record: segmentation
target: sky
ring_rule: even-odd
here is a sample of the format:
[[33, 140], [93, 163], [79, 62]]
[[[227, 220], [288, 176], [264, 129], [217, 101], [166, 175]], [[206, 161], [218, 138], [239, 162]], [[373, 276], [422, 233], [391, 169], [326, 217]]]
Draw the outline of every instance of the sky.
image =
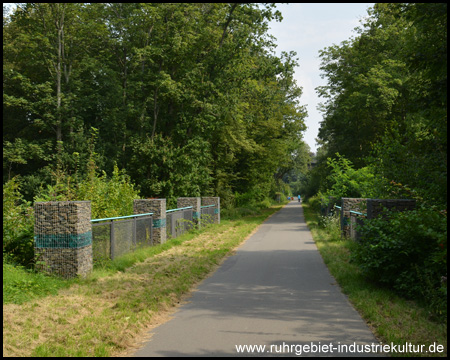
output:
[[300, 105], [306, 105], [308, 116], [305, 120], [307, 127], [304, 137], [305, 142], [310, 146], [312, 152], [316, 152], [317, 148], [316, 139], [322, 118], [322, 114], [317, 109], [317, 105], [325, 100], [317, 95], [315, 88], [327, 84], [326, 79], [321, 79], [319, 51], [334, 44], [338, 44], [356, 35], [354, 28], [360, 26], [360, 20], [367, 17], [367, 9], [375, 3], [334, 3], [330, 4], [320, 3], [293, 3], [291, 4], [277, 4], [277, 8], [282, 14], [283, 18], [282, 22], [271, 22], [269, 26], [269, 33], [275, 37], [277, 46], [276, 51], [278, 57], [282, 51], [296, 51], [299, 65], [295, 71], [295, 77], [298, 86], [302, 87], [303, 93], [300, 99]]

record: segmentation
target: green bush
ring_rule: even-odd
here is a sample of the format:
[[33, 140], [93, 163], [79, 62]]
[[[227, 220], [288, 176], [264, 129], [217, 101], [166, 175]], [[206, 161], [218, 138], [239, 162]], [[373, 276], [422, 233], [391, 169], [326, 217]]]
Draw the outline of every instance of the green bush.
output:
[[[72, 176], [59, 172], [55, 185], [47, 185], [46, 189], [42, 188], [34, 200], [35, 202], [46, 201], [58, 201], [91, 200], [92, 218], [101, 218], [133, 214], [133, 200], [139, 198], [139, 193], [126, 174], [115, 166], [111, 179], [103, 172], [101, 177], [92, 172], [84, 179], [77, 183]], [[32, 267], [34, 263], [34, 212], [30, 202], [25, 201], [20, 191], [20, 183], [14, 178], [3, 185], [3, 254], [5, 260], [28, 267]]]
[[238, 207], [247, 207], [247, 206], [251, 207], [256, 205], [256, 204], [260, 199], [258, 195], [255, 191], [251, 191], [241, 194], [240, 194], [236, 192], [234, 197], [235, 201], [235, 206]]
[[119, 171], [118, 167], [114, 166], [113, 173], [110, 180], [104, 172], [101, 177], [96, 176], [92, 176], [79, 184], [77, 191], [77, 200], [90, 200], [91, 204], [92, 218], [102, 218], [118, 216], [124, 216], [133, 214], [133, 199], [140, 199], [139, 192], [132, 183], [130, 179], [123, 170]]
[[91, 201], [91, 208], [92, 218], [102, 218], [129, 215], [133, 213], [133, 200], [139, 198], [139, 192], [131, 182], [128, 176], [123, 170], [119, 171], [118, 167], [114, 165], [114, 170], [110, 179], [103, 170], [101, 177], [94, 172], [96, 171], [91, 171], [86, 178], [77, 183], [68, 175], [64, 175], [59, 179], [54, 186], [48, 185], [45, 189], [41, 189], [34, 201], [78, 201], [87, 200]]
[[332, 215], [328, 215], [326, 216], [319, 216], [318, 221], [318, 225], [326, 230], [327, 232], [330, 235], [329, 239], [335, 241], [340, 240], [341, 236], [340, 223], [340, 219], [338, 216]]
[[272, 201], [266, 196], [264, 196], [262, 192], [257, 189], [252, 189], [254, 190], [241, 194], [236, 192], [234, 195], [234, 202], [235, 206], [231, 208], [225, 209], [225, 216], [232, 218], [243, 216], [254, 215], [258, 213], [260, 209], [268, 208], [272, 205]]
[[377, 198], [384, 197], [384, 189], [386, 185], [386, 181], [380, 177], [376, 176], [372, 168], [366, 167], [355, 169], [351, 161], [338, 153], [336, 153], [336, 159], [328, 158], [327, 161], [327, 165], [331, 171], [327, 178], [328, 188], [324, 193], [319, 191], [318, 195], [324, 197], [324, 204], [328, 205], [329, 197], [333, 196], [337, 202], [343, 197], [358, 198]]
[[316, 195], [311, 197], [310, 197], [307, 202], [312, 211], [316, 213], [320, 213], [321, 211], [321, 205], [322, 201], [320, 196]]
[[257, 205], [257, 206], [259, 209], [263, 209], [268, 208], [272, 206], [272, 201], [270, 199], [266, 198], [264, 200], [260, 201]]
[[236, 220], [246, 216], [253, 216], [258, 214], [259, 210], [255, 207], [239, 207], [241, 208], [221, 209], [221, 219]]
[[424, 299], [439, 313], [446, 312], [446, 281], [442, 281], [447, 275], [447, 229], [446, 216], [434, 209], [420, 207], [415, 210], [404, 212], [392, 212], [386, 211], [387, 218], [378, 218], [366, 221], [360, 231], [362, 239], [352, 256], [366, 276], [377, 282], [391, 287], [399, 293], [409, 298]]
[[32, 264], [34, 256], [33, 242], [34, 224], [34, 213], [30, 202], [25, 201], [19, 190], [20, 186], [19, 182], [17, 178], [13, 178], [3, 185], [3, 255], [5, 260], [21, 264], [28, 267]]

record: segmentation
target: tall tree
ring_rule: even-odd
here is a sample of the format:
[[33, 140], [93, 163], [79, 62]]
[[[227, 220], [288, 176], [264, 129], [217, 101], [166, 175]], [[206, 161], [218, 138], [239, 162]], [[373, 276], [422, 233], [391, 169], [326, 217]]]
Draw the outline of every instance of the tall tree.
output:
[[447, 5], [443, 4], [377, 4], [369, 12], [369, 17], [363, 24], [356, 37], [321, 52], [323, 73], [328, 79], [328, 85], [318, 88], [319, 94], [328, 100], [323, 106], [324, 118], [318, 135], [331, 156], [338, 152], [344, 155], [358, 167], [371, 163], [380, 174], [390, 181], [409, 185], [434, 202], [446, 202], [446, 185], [446, 126], [447, 97], [446, 93], [447, 73], [446, 43]]
[[80, 83], [80, 68], [89, 52], [89, 43], [86, 37], [88, 24], [84, 15], [84, 4], [36, 3], [25, 3], [18, 6], [4, 30], [4, 34], [8, 40], [4, 47], [4, 120], [5, 140], [10, 144], [14, 144], [18, 138], [23, 139], [22, 143], [40, 147], [41, 151], [33, 153], [41, 155], [34, 166], [28, 165], [23, 174], [34, 173], [36, 168], [44, 168], [50, 161], [71, 162], [66, 154], [76, 150], [75, 135], [83, 132], [83, 120], [79, 115], [76, 100], [78, 96], [75, 84]]
[[[268, 23], [272, 18], [282, 19], [274, 4], [191, 3], [128, 3], [38, 4], [22, 4], [4, 27], [4, 113], [7, 119], [4, 129], [13, 129], [5, 139], [6, 159], [4, 166], [12, 176], [14, 172], [32, 176], [41, 176], [46, 182], [44, 167], [51, 163], [57, 143], [60, 162], [65, 164], [67, 170], [75, 171], [79, 163], [95, 154], [99, 169], [111, 172], [115, 163], [124, 168], [140, 186], [144, 196], [168, 196], [215, 194], [232, 197], [233, 192], [258, 191], [265, 195], [294, 163], [293, 155], [302, 144], [301, 139], [306, 113], [297, 100], [302, 92], [293, 79], [296, 54], [286, 54], [279, 58], [273, 54], [274, 40], [268, 33]], [[95, 150], [88, 146], [87, 136], [93, 127], [98, 135]], [[26, 161], [38, 155], [41, 161], [33, 163], [40, 175], [35, 175]]]

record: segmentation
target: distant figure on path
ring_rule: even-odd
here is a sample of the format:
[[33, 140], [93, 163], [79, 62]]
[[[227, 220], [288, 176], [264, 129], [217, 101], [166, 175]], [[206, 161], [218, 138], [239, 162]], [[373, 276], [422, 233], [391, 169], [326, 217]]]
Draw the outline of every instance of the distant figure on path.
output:
[[299, 193], [298, 197], [298, 201], [300, 204], [301, 200], [301, 197]]

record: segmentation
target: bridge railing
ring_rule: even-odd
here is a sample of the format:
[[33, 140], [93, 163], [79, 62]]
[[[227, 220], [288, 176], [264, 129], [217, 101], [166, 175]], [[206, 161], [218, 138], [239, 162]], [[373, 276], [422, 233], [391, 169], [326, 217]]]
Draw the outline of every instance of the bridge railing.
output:
[[153, 213], [142, 214], [108, 218], [96, 219], [91, 219], [92, 227], [92, 242], [93, 260], [98, 261], [105, 259], [113, 259], [117, 257], [136, 250], [141, 247], [153, 245]]
[[186, 207], [168, 210], [166, 212], [166, 229], [168, 238], [175, 238], [188, 231], [194, 226], [193, 217], [193, 206]]
[[388, 215], [386, 215], [385, 210], [398, 211], [406, 211], [415, 209], [416, 203], [414, 199], [381, 199], [359, 198], [342, 198], [341, 200], [341, 206], [334, 206], [335, 211], [340, 217], [340, 221], [341, 233], [343, 237], [349, 237], [357, 241], [360, 241], [360, 235], [357, 230], [357, 228], [363, 226], [366, 219], [368, 220], [380, 217], [384, 218], [388, 221]]
[[215, 205], [207, 205], [205, 206], [201, 206], [201, 221], [202, 225], [206, 225], [213, 224], [214, 222], [214, 217], [216, 213], [217, 206]]
[[[201, 212], [206, 224], [212, 218], [214, 223], [220, 223], [220, 197], [185, 197], [177, 199], [177, 206], [180, 208], [166, 211], [166, 199], [153, 198], [149, 199], [133, 199], [133, 215], [96, 219], [91, 219], [91, 201], [58, 201], [36, 202], [34, 206], [35, 221], [34, 232], [34, 246], [36, 269], [50, 274], [54, 274], [67, 278], [78, 276], [85, 276], [92, 271], [94, 261], [98, 262], [102, 260], [113, 259], [144, 246], [153, 246], [166, 243], [167, 231], [171, 237], [175, 237], [190, 229], [196, 224], [201, 228]], [[200, 204], [204, 205], [202, 210]]]

